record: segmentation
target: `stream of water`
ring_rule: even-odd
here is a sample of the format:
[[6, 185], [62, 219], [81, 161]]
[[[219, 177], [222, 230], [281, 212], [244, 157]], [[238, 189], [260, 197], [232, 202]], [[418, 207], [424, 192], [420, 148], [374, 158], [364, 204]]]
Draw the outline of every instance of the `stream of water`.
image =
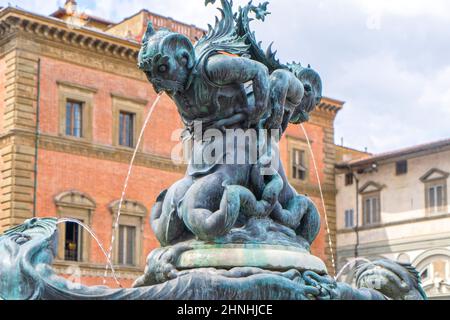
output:
[[[140, 144], [146, 128], [153, 113], [157, 105], [158, 104], [163, 93], [158, 94], [151, 107], [147, 115], [140, 133], [131, 159], [125, 181], [121, 196], [119, 203], [117, 215], [112, 229], [112, 235], [110, 245], [108, 252], [108, 259], [110, 262], [114, 243], [116, 237], [115, 232], [119, 225], [119, 221], [124, 200], [128, 186], [129, 181], [134, 163]], [[109, 265], [106, 263], [105, 270], [103, 280], [104, 285], [106, 283], [106, 279], [108, 275], [108, 269]]]
[[311, 156], [312, 159], [315, 172], [318, 183], [320, 195], [322, 203], [325, 220], [326, 230], [327, 232], [330, 251], [332, 261], [332, 265], [334, 273], [335, 276], [336, 274], [336, 266], [333, 247], [333, 243], [330, 230], [327, 212], [324, 198], [323, 193], [321, 182], [317, 165], [309, 137], [305, 128], [303, 124], [301, 124], [301, 127], [305, 136]]
[[99, 240], [97, 236], [93, 231], [93, 230], [86, 225], [80, 221], [75, 219], [69, 218], [60, 218], [62, 219], [58, 219], [57, 224], [67, 223], [68, 222], [74, 223], [80, 226], [89, 233], [96, 242], [107, 260], [107, 264], [108, 264], [112, 271], [113, 277], [117, 285], [122, 286], [118, 279], [117, 279], [115, 270], [109, 256], [108, 255], [102, 244]]

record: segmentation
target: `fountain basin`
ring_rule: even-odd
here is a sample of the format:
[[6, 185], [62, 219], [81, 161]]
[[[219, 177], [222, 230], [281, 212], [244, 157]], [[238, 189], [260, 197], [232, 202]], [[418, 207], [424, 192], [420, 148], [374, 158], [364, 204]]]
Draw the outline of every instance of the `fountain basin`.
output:
[[206, 268], [229, 269], [237, 267], [251, 267], [260, 268], [273, 271], [286, 271], [295, 269], [301, 272], [308, 270], [313, 271], [321, 275], [327, 275], [327, 270], [326, 265], [322, 260], [299, 248], [282, 246], [258, 244], [226, 244], [222, 245], [218, 244], [206, 244], [194, 246], [193, 250], [189, 250], [182, 253], [175, 264], [176, 268], [181, 270], [199, 268]]

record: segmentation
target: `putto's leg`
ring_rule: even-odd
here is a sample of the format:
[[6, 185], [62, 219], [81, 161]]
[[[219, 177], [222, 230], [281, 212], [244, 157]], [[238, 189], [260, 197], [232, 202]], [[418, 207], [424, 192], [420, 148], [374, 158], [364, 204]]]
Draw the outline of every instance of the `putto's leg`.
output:
[[280, 194], [279, 199], [279, 204], [274, 207], [271, 217], [275, 220], [283, 225], [295, 230], [297, 235], [301, 236], [304, 239], [310, 244], [315, 240], [320, 230], [320, 215], [315, 205], [307, 196], [299, 195], [293, 187], [289, 183], [283, 168], [281, 164], [278, 172], [284, 183], [284, 188]]
[[180, 207], [180, 211], [187, 227], [201, 240], [209, 241], [224, 235], [232, 229], [236, 222], [240, 211], [240, 204], [232, 194], [233, 189], [230, 189], [225, 186], [242, 185], [247, 179], [250, 166], [227, 166], [225, 165], [216, 172], [197, 180], [188, 191]]
[[183, 220], [179, 218], [177, 208], [180, 202], [188, 190], [192, 186], [193, 182], [191, 177], [188, 176], [174, 184], [171, 188], [161, 193], [152, 209], [150, 221], [153, 231], [160, 242], [163, 246], [171, 244], [182, 236], [186, 231]]
[[291, 199], [286, 208], [284, 208], [280, 205], [276, 206], [271, 215], [274, 220], [292, 229], [296, 230], [296, 234], [304, 239], [310, 244], [314, 241], [318, 234], [320, 229], [320, 216], [313, 202], [307, 197], [300, 195], [296, 195]]
[[281, 70], [281, 69], [273, 72], [270, 78], [270, 87], [269, 110], [272, 112], [265, 124], [265, 129], [280, 129], [282, 126], [284, 114], [289, 114], [289, 110], [285, 110], [287, 104], [291, 106], [296, 106], [300, 104], [304, 95], [304, 87], [298, 78], [296, 78], [294, 74], [286, 70]]

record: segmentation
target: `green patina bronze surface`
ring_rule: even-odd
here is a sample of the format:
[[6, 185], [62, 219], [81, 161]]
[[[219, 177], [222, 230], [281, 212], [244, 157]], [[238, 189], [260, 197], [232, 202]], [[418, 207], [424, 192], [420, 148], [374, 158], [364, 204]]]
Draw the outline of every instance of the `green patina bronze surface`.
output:
[[[164, 29], [156, 30], [149, 24], [138, 59], [138, 65], [157, 92], [165, 92], [175, 103], [186, 130], [185, 137], [193, 141], [192, 156], [185, 177], [160, 194], [152, 209], [150, 225], [162, 246], [148, 255], [145, 271], [132, 288], [115, 290], [104, 287], [76, 286], [69, 281], [56, 275], [51, 267], [57, 248], [56, 219], [32, 219], [0, 236], [0, 299], [234, 299], [239, 300], [282, 299], [310, 300], [349, 299], [367, 300], [374, 299], [427, 299], [420, 285], [420, 277], [412, 266], [383, 260], [361, 265], [356, 277], [356, 288], [328, 276], [324, 262], [310, 254], [310, 247], [320, 231], [320, 216], [313, 202], [306, 196], [298, 194], [289, 183], [276, 150], [278, 140], [284, 133], [288, 125], [305, 122], [322, 97], [322, 82], [317, 72], [298, 63], [282, 64], [271, 50], [263, 50], [250, 28], [251, 15], [263, 22], [268, 14], [266, 2], [257, 6], [250, 3], [234, 12], [231, 1], [221, 0], [221, 17], [195, 45], [181, 34]], [[262, 147], [263, 155], [259, 154], [255, 162], [228, 163], [229, 152], [215, 152], [213, 162], [194, 161], [210, 149], [219, 150], [226, 139], [205, 139], [203, 134], [210, 130], [225, 134], [240, 132], [257, 132], [243, 148], [234, 147], [233, 152], [244, 152], [244, 159], [251, 159], [252, 146]], [[217, 0], [205, 0], [207, 5]]]
[[183, 269], [206, 268], [211, 267], [221, 269], [231, 269], [235, 267], [254, 267], [274, 271], [287, 271], [294, 269], [301, 271], [301, 272], [309, 270], [322, 275], [327, 274], [327, 269], [323, 261], [309, 253], [305, 250], [293, 247], [265, 245], [253, 245], [249, 244], [241, 245], [234, 245], [204, 245], [182, 253], [175, 265], [179, 269]]

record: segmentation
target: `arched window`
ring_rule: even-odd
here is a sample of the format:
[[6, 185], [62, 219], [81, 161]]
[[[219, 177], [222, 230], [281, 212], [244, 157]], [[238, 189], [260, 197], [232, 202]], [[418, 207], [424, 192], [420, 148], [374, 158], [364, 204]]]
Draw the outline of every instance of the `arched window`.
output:
[[[144, 205], [136, 201], [128, 200], [124, 200], [122, 205], [119, 223], [115, 231], [115, 239], [113, 255], [113, 262], [118, 265], [130, 267], [140, 267], [142, 264], [142, 244], [144, 220], [148, 212]], [[111, 212], [113, 215], [113, 221], [116, 221], [120, 202], [120, 199], [111, 203], [109, 207]]]
[[[59, 227], [59, 238], [58, 259], [67, 261], [78, 262], [88, 262], [89, 258], [90, 246], [89, 236], [87, 232], [85, 232], [81, 226], [73, 222], [67, 222]], [[92, 216], [96, 207], [95, 201], [87, 195], [78, 191], [68, 191], [62, 193], [55, 197], [55, 202], [57, 209], [57, 214], [59, 218], [70, 218], [78, 220], [89, 226], [91, 225]]]
[[450, 298], [450, 250], [442, 248], [428, 250], [417, 257], [413, 263], [420, 275], [424, 289], [430, 298], [441, 298], [443, 297]]

